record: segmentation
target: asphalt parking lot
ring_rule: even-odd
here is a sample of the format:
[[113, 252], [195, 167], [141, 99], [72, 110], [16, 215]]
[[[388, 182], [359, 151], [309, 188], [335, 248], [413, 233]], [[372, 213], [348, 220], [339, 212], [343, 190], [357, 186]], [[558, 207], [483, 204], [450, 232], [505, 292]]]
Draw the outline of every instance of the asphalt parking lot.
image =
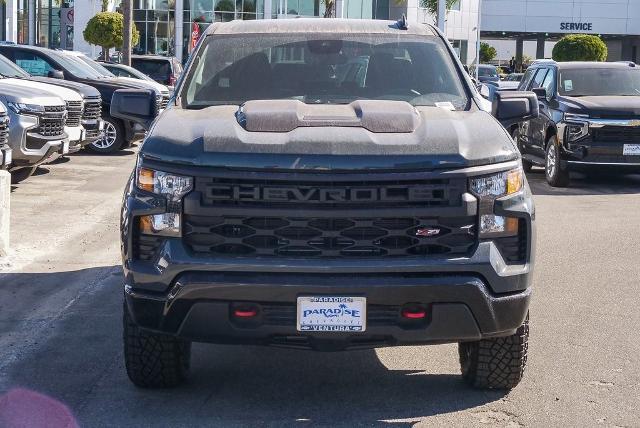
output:
[[155, 391], [134, 388], [125, 375], [121, 342], [122, 274], [119, 257], [118, 218], [123, 188], [135, 162], [135, 148], [114, 156], [78, 155], [38, 170], [35, 176], [12, 188], [12, 231], [13, 253], [0, 272], [0, 396], [11, 390], [27, 398], [18, 404], [0, 397], [0, 408], [12, 404], [36, 416], [40, 412], [50, 419], [64, 414], [64, 407], [33, 405], [40, 402], [32, 392], [43, 394], [65, 405], [81, 426], [368, 426], [373, 425], [396, 426], [639, 426], [640, 411], [640, 343], [637, 339], [640, 310], [640, 176], [589, 178], [576, 176], [571, 189], [550, 189], [541, 170], [528, 175], [537, 205], [538, 243], [528, 368], [523, 383], [510, 393], [476, 391], [465, 386], [458, 375], [457, 348], [453, 345], [395, 348], [343, 353], [317, 353], [266, 348], [195, 345], [190, 383], [175, 390]]

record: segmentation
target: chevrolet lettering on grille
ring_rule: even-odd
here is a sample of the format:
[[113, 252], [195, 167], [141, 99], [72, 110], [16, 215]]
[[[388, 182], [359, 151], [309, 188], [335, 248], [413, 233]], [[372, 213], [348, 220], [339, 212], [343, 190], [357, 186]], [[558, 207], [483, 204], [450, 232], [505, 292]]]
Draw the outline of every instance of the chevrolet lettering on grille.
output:
[[376, 202], [429, 201], [435, 198], [441, 199], [445, 196], [441, 187], [425, 186], [393, 186], [371, 187], [332, 187], [328, 188], [299, 186], [268, 186], [207, 184], [205, 192], [208, 199], [215, 201], [225, 201], [229, 200], [251, 202], [263, 201], [267, 202], [294, 202], [317, 203], [349, 203]]

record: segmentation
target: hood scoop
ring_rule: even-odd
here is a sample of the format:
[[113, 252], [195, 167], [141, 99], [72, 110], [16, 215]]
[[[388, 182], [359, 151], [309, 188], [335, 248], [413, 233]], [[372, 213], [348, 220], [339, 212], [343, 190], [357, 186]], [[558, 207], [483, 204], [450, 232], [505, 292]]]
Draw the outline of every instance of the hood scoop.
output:
[[413, 133], [420, 124], [420, 116], [414, 107], [405, 101], [365, 100], [359, 100], [345, 105], [331, 104], [306, 104], [297, 100], [255, 100], [247, 102], [240, 107], [236, 115], [239, 124], [249, 132], [278, 132], [283, 133], [292, 131], [300, 127], [360, 127], [374, 133]]

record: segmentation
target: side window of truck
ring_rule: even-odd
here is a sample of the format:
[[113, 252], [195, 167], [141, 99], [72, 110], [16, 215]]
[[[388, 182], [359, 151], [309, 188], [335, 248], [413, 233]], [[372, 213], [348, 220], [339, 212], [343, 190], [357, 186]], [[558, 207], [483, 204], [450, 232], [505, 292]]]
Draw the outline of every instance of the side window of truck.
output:
[[518, 90], [527, 90], [531, 81], [536, 70], [536, 69], [531, 68], [526, 71], [526, 72], [523, 77], [521, 83], [518, 88]]
[[14, 56], [16, 64], [30, 74], [34, 76], [48, 76], [49, 71], [54, 70], [52, 66], [40, 56], [29, 52], [16, 51]]

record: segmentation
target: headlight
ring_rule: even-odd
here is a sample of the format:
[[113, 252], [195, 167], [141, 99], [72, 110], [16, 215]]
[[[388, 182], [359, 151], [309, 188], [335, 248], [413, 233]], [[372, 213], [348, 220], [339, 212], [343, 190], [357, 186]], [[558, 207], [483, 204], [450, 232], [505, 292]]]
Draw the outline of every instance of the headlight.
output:
[[43, 106], [34, 104], [14, 103], [10, 102], [6, 104], [17, 114], [37, 114], [44, 113], [45, 110]]
[[479, 226], [479, 234], [480, 238], [488, 238], [517, 235], [519, 220], [514, 217], [506, 217], [493, 214], [495, 199], [519, 192], [523, 188], [524, 182], [524, 174], [522, 168], [518, 168], [509, 171], [505, 171], [486, 176], [471, 178], [470, 183], [471, 191], [480, 199], [479, 208], [480, 223]]
[[474, 194], [481, 198], [496, 198], [512, 194], [521, 190], [524, 182], [524, 174], [522, 168], [518, 168], [513, 170], [471, 179], [471, 189]]
[[139, 189], [156, 194], [165, 196], [170, 202], [178, 202], [193, 189], [193, 177], [177, 175], [161, 171], [158, 171], [142, 167], [138, 167], [136, 177], [136, 185]]
[[563, 119], [566, 125], [565, 138], [568, 142], [572, 142], [581, 139], [589, 134], [589, 122], [588, 124], [589, 115], [568, 113], [565, 113]]

